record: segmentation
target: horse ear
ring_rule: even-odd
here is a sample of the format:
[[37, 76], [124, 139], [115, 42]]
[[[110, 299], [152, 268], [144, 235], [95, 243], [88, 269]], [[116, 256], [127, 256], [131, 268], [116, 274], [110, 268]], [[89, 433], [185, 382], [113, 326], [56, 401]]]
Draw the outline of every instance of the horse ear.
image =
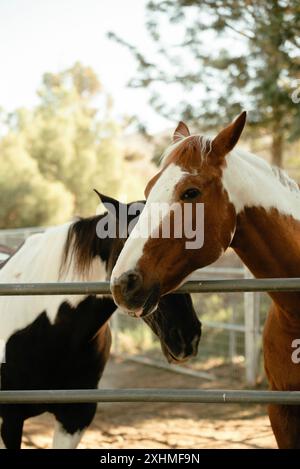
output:
[[177, 126], [173, 135], [173, 141], [174, 143], [182, 139], [182, 138], [190, 136], [190, 132], [187, 126], [184, 122], [180, 121]]
[[103, 204], [108, 212], [109, 212], [118, 219], [121, 209], [126, 206], [126, 205], [113, 198], [100, 193], [95, 189], [94, 190], [94, 191], [98, 196], [100, 200]]
[[244, 110], [234, 121], [225, 128], [219, 132], [219, 134], [213, 139], [212, 144], [212, 148], [215, 154], [220, 157], [223, 157], [233, 149], [237, 143], [244, 128], [247, 114]]

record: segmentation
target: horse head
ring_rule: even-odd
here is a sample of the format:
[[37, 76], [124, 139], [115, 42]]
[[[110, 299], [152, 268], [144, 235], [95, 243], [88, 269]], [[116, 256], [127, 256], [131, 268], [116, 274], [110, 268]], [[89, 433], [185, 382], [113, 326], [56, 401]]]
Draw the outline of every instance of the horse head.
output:
[[[191, 298], [190, 294], [174, 294], [164, 296], [158, 303], [157, 307], [151, 316], [142, 318], [160, 340], [162, 350], [165, 356], [170, 363], [175, 363], [182, 362], [197, 354], [199, 342], [201, 337], [201, 324], [196, 315]], [[109, 279], [116, 262], [123, 248], [125, 241], [137, 222], [140, 214], [144, 207], [146, 201], [139, 201], [128, 204], [123, 204], [116, 200], [98, 193], [101, 200], [104, 204], [108, 211], [106, 215], [100, 219], [102, 225], [97, 227], [98, 236], [110, 234], [110, 242], [109, 255], [107, 261], [107, 274]], [[114, 238], [112, 234], [117, 234]], [[111, 223], [111, 227], [107, 226]]]
[[[212, 140], [199, 135], [191, 135], [186, 125], [180, 122], [174, 134], [174, 142], [164, 153], [161, 169], [155, 177], [151, 179], [145, 190], [147, 200], [144, 210], [126, 242], [111, 275], [111, 288], [116, 304], [132, 315], [141, 316], [149, 314], [155, 309], [161, 296], [178, 288], [188, 277], [195, 270], [206, 266], [217, 260], [230, 245], [235, 233], [236, 223], [236, 212], [226, 189], [226, 181], [222, 178], [226, 162], [226, 156], [236, 145], [245, 124], [246, 113], [242, 113], [237, 119], [224, 129]], [[236, 181], [240, 177], [237, 172]]]

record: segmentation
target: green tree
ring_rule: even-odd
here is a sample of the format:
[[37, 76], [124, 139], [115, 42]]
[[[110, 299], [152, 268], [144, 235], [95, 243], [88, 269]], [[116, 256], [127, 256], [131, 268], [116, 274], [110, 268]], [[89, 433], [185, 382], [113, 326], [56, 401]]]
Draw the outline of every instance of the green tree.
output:
[[84, 216], [93, 214], [98, 201], [91, 191], [94, 187], [101, 191], [117, 196], [122, 185], [123, 165], [122, 149], [118, 143], [120, 129], [111, 116], [112, 103], [110, 97], [104, 92], [98, 79], [92, 69], [76, 63], [73, 67], [57, 74], [47, 73], [43, 76], [42, 84], [38, 92], [39, 100], [38, 105], [32, 109], [19, 109], [8, 115], [2, 110], [0, 116], [3, 132], [0, 136], [0, 223], [2, 227], [45, 225], [66, 221], [74, 214]]
[[[131, 81], [131, 86], [151, 88], [151, 104], [162, 114], [169, 118], [184, 119], [204, 129], [216, 128], [220, 123], [230, 119], [242, 109], [249, 110], [249, 124], [252, 130], [252, 135], [267, 135], [271, 137], [270, 151], [273, 164], [282, 165], [285, 142], [300, 139], [300, 105], [292, 101], [291, 95], [300, 77], [300, 5], [298, 0], [204, 0], [200, 2], [196, 0], [152, 0], [147, 3], [147, 27], [158, 55], [143, 54], [138, 48], [111, 34], [115, 39], [129, 47], [137, 60], [138, 66], [137, 76]], [[163, 99], [165, 88], [162, 84], [169, 88], [174, 86], [176, 101], [173, 105]], [[170, 30], [173, 30], [171, 37], [176, 37], [176, 41], [170, 42]]]
[[[68, 190], [74, 194], [75, 205], [74, 210], [82, 215], [89, 215], [95, 206], [95, 200], [92, 196], [91, 189], [96, 186], [102, 191], [117, 195], [118, 185], [121, 178], [122, 152], [117, 143], [119, 135], [119, 129], [111, 116], [111, 99], [101, 89], [101, 85], [92, 69], [76, 63], [73, 67], [58, 74], [45, 73], [39, 93], [41, 103], [34, 111], [31, 122], [24, 124], [24, 120], [20, 119], [20, 131], [24, 130], [28, 137], [28, 151], [37, 162], [42, 175], [49, 180], [61, 181]], [[100, 107], [101, 111], [97, 113], [96, 104]]]
[[73, 209], [73, 197], [60, 182], [51, 182], [46, 180], [39, 172], [37, 162], [26, 152], [24, 141], [20, 135], [10, 132], [0, 141], [0, 229], [19, 227], [45, 225], [50, 225], [56, 223], [62, 223], [71, 216]]

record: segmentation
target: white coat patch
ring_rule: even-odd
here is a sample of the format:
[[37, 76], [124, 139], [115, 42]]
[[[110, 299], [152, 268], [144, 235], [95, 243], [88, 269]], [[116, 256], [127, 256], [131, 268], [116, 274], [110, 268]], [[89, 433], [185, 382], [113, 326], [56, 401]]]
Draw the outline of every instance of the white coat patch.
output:
[[245, 207], [262, 207], [268, 210], [273, 208], [278, 210], [280, 214], [289, 215], [300, 221], [300, 193], [295, 182], [290, 179], [283, 171], [273, 167], [260, 157], [240, 149], [236, 149], [226, 156], [227, 161], [227, 165], [223, 172], [222, 180], [224, 188], [227, 192], [230, 200], [236, 210], [237, 214], [243, 211]]
[[[68, 265], [67, 271], [60, 275], [60, 270], [66, 239], [71, 223], [48, 229], [42, 234], [35, 234], [29, 237], [24, 244], [0, 271], [0, 283], [31, 283], [62, 282], [83, 281], [82, 277], [77, 271], [74, 260]], [[83, 295], [53, 295], [49, 296], [0, 296], [0, 319], [1, 323], [0, 334], [0, 339], [5, 342], [16, 331], [22, 329], [34, 321], [42, 312], [46, 312], [48, 319], [53, 323], [55, 319], [58, 309], [62, 302], [67, 301], [70, 305], [75, 306], [86, 296]], [[83, 279], [88, 281], [104, 281], [106, 277], [104, 264], [97, 256], [91, 266], [88, 276]]]

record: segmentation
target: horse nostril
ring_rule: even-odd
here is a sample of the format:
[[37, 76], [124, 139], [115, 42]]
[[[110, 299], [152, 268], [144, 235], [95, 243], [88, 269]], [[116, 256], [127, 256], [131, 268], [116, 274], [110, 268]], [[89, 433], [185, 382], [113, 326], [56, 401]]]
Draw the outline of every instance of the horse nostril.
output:
[[139, 290], [142, 284], [142, 280], [141, 275], [137, 272], [132, 271], [127, 273], [123, 274], [119, 280], [120, 287], [123, 295], [125, 296], [129, 294], [133, 294], [135, 292]]
[[131, 274], [128, 276], [127, 285], [127, 291], [130, 291], [135, 289], [138, 281], [138, 276], [135, 274]]

